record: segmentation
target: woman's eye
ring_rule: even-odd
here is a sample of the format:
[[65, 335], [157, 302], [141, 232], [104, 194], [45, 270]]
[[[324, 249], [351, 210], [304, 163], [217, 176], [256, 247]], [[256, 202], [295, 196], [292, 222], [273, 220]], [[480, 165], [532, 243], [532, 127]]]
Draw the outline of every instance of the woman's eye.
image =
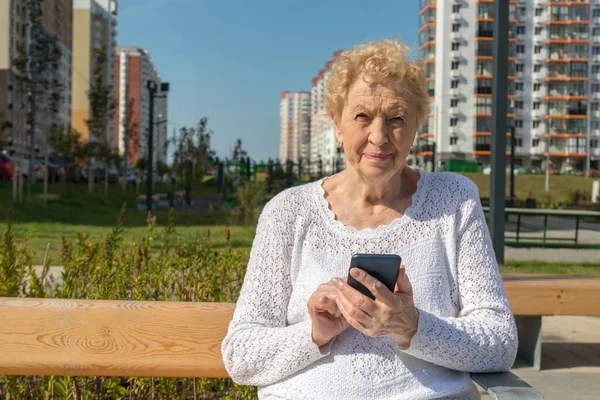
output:
[[368, 116], [367, 115], [363, 113], [360, 113], [356, 115], [355, 119], [360, 120], [364, 120], [368, 119]]
[[391, 121], [398, 122], [403, 122], [405, 121], [404, 117], [396, 117], [391, 119], [393, 120]]

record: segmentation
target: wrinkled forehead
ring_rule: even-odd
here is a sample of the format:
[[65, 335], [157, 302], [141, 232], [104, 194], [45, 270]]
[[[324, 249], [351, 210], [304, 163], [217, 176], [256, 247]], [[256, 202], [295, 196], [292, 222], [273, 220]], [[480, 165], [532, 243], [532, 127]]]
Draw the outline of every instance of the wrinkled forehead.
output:
[[347, 108], [354, 108], [362, 106], [369, 107], [383, 107], [390, 109], [400, 108], [405, 110], [409, 110], [413, 108], [409, 91], [402, 87], [401, 83], [396, 80], [388, 79], [378, 82], [359, 79], [349, 88], [346, 104]]

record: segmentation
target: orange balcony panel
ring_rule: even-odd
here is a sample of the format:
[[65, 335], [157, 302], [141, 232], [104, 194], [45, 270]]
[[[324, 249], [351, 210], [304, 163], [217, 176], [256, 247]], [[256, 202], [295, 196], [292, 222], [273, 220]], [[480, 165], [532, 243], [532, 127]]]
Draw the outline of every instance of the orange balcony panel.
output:
[[508, 60], [511, 61], [516, 61], [516, 57], [508, 57]]
[[434, 82], [435, 80], [435, 78], [426, 78], [426, 81], [429, 82]]
[[546, 25], [578, 25], [576, 24], [583, 25], [589, 25], [589, 21], [587, 20], [568, 20], [566, 21], [547, 21]]
[[515, 38], [509, 38], [509, 40], [508, 38], [509, 42], [515, 42], [518, 40]]
[[422, 139], [427, 138], [434, 137], [434, 134], [432, 133], [424, 133], [419, 135], [418, 134], [417, 139]]
[[422, 49], [431, 45], [435, 45], [437, 43], [434, 41], [429, 41], [427, 42], [422, 45], [418, 47], [418, 50], [422, 50]]
[[481, 22], [492, 22], [495, 20], [492, 18], [476, 18], [475, 21], [476, 23]]
[[588, 100], [588, 96], [547, 96], [546, 95], [545, 100], [556, 100], [560, 101], [579, 100]]
[[490, 117], [493, 115], [490, 113], [477, 113], [473, 114], [473, 117]]
[[491, 155], [491, 151], [472, 151], [472, 154], [475, 155], [483, 155], [481, 156], [487, 155]]
[[476, 0], [475, 3], [494, 3], [494, 0]]
[[[550, 134], [550, 137], [553, 138], [565, 138], [563, 139], [572, 138], [585, 138], [588, 136], [585, 134], [577, 134], [563, 133], [560, 133], [556, 134]], [[547, 133], [542, 136], [545, 138], [549, 137], [548, 136], [548, 134]]]
[[493, 60], [493, 57], [491, 56], [475, 56], [475, 60]]
[[429, 100], [432, 101], [434, 101], [435, 100], [435, 96], [429, 96]]
[[491, 136], [491, 132], [473, 132], [472, 136]]
[[589, 44], [589, 39], [564, 39], [562, 40], [548, 40], [547, 39], [546, 44], [562, 44], [581, 43], [585, 43]]
[[548, 77], [544, 79], [546, 80], [544, 81], [588, 81], [588, 78], [586, 77], [563, 77], [565, 78], [557, 77]]
[[494, 39], [490, 37], [477, 37], [476, 36], [475, 41], [493, 41]]
[[419, 32], [420, 33], [430, 27], [435, 27], [436, 25], [436, 23], [428, 23], [424, 25], [419, 29], [418, 33]]
[[546, 59], [546, 62], [549, 63], [555, 62], [559, 63], [576, 62], [589, 62], [589, 59], [587, 58], [568, 58], [564, 59]]
[[587, 116], [585, 115], [547, 115], [543, 118], [548, 119], [587, 119]]
[[419, 15], [421, 15], [425, 13], [428, 9], [434, 9], [436, 8], [436, 4], [430, 4], [426, 6], [419, 12]]
[[424, 63], [427, 64], [431, 64], [435, 63], [435, 59], [427, 59], [429, 60], [425, 60]]
[[572, 1], [570, 2], [549, 2], [548, 1], [547, 6], [568, 6], [577, 5], [584, 6], [588, 6], [591, 4], [588, 2], [580, 2]]
[[432, 119], [434, 118], [434, 115], [433, 114], [429, 114], [427, 117], [427, 118]]
[[433, 152], [431, 151], [427, 151], [425, 152], [421, 152], [416, 155], [420, 156], [433, 156]]
[[[585, 157], [587, 156], [586, 153], [550, 153], [550, 156], [553, 157]], [[545, 151], [544, 156], [548, 156], [548, 153], [546, 152]]]

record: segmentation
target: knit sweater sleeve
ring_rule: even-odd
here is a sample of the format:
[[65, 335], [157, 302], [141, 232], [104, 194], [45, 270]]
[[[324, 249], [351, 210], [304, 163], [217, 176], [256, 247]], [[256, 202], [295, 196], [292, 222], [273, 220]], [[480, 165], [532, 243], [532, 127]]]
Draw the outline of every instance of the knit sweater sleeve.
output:
[[516, 356], [517, 346], [517, 331], [514, 318], [509, 308], [484, 215], [479, 199], [477, 187], [465, 178], [461, 183], [464, 196], [457, 213], [456, 241], [457, 279], [460, 311], [457, 317], [442, 318], [419, 308], [418, 330], [406, 352], [411, 355], [429, 362], [452, 369], [467, 372], [498, 372], [510, 369]]
[[287, 309], [292, 290], [291, 270], [294, 241], [294, 224], [297, 210], [292, 207], [294, 202], [284, 201], [283, 197], [290, 194], [285, 192], [278, 195], [266, 205], [259, 219], [245, 278], [228, 332], [222, 344], [223, 361], [228, 372], [236, 383], [260, 386], [270, 385], [302, 369], [324, 356], [319, 348], [312, 340], [312, 321], [308, 319], [291, 325], [287, 324]]

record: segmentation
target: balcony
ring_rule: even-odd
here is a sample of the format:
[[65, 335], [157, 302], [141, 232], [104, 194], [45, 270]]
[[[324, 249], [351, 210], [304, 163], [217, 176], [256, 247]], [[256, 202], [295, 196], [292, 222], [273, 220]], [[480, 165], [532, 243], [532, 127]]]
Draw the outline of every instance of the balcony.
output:
[[596, 63], [599, 63], [600, 61], [600, 54], [596, 54], [592, 56], [592, 61]]
[[452, 31], [451, 36], [452, 41], [456, 42], [461, 40], [462, 38], [462, 36], [460, 32], [453, 32]]
[[600, 111], [592, 111], [591, 113], [591, 117], [595, 119], [600, 119]]
[[523, 71], [519, 71], [515, 73], [515, 78], [518, 80], [523, 80], [525, 75]]
[[457, 60], [461, 58], [461, 52], [457, 50], [455, 50], [450, 52], [450, 55], [453, 60]]
[[461, 17], [460, 13], [454, 12], [451, 16], [453, 22], [460, 22], [462, 18]]
[[474, 151], [491, 151], [491, 144], [474, 144]]
[[461, 93], [460, 89], [458, 88], [452, 88], [450, 89], [449, 90], [449, 95], [454, 98], [456, 98], [460, 97]]
[[517, 53], [516, 55], [516, 59], [519, 61], [524, 61], [525, 59], [525, 53]]
[[591, 98], [592, 96], [592, 99], [596, 100], [600, 100], [600, 92], [593, 92]]
[[594, 25], [600, 25], [600, 17], [594, 17], [592, 21]]
[[458, 69], [454, 69], [456, 70], [451, 70], [450, 73], [451, 77], [456, 78], [460, 78], [462, 75], [460, 70]]
[[460, 115], [460, 111], [458, 106], [453, 106], [455, 107], [450, 107], [450, 113], [452, 116], [456, 116]]
[[517, 34], [516, 37], [517, 41], [521, 42], [526, 40], [526, 36], [523, 34]]

